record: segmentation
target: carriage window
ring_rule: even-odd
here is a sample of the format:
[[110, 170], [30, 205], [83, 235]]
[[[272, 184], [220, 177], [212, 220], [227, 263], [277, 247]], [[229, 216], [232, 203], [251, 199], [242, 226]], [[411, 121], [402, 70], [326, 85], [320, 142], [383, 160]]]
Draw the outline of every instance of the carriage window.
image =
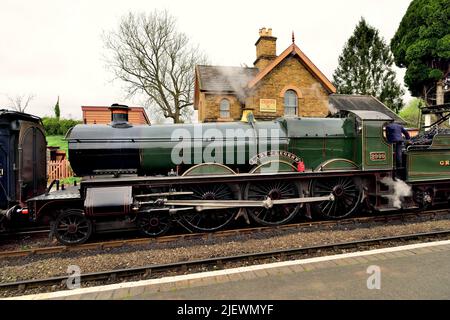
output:
[[293, 90], [287, 90], [284, 95], [284, 112], [285, 116], [296, 116], [297, 114], [298, 102], [298, 98], [296, 92]]
[[220, 103], [220, 118], [229, 118], [230, 116], [230, 103], [228, 99], [222, 99]]

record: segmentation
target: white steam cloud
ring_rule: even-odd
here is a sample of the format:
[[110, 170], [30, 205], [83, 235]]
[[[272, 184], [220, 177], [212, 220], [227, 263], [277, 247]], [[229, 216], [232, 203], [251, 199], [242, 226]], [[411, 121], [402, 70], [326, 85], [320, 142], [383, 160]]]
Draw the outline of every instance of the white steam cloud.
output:
[[404, 198], [412, 195], [412, 187], [407, 184], [403, 181], [399, 179], [395, 181], [391, 178], [390, 177], [386, 177], [381, 180], [381, 184], [382, 183], [390, 187], [394, 192], [392, 195], [383, 196], [390, 200], [390, 203], [393, 207], [400, 208]]
[[246, 73], [242, 72], [239, 68], [231, 67], [222, 67], [218, 69], [220, 75], [231, 87], [236, 94], [237, 97], [241, 103], [245, 103], [246, 93], [245, 89], [249, 81], [255, 78], [250, 73]]
[[339, 112], [339, 111], [332, 103], [328, 103], [328, 109], [331, 115], [333, 115]]

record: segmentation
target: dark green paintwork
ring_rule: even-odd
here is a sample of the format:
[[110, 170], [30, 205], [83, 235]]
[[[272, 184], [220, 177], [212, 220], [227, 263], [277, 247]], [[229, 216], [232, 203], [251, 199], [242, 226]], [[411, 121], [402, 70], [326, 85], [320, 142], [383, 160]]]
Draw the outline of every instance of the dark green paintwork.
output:
[[353, 119], [349, 118], [342, 119], [326, 118], [304, 118], [302, 119], [292, 119], [286, 120], [288, 135], [290, 140], [289, 145], [289, 150], [302, 158], [307, 169], [315, 169], [321, 164], [330, 159], [337, 158], [342, 158], [354, 161], [354, 154], [353, 150], [355, 142], [354, 125]]
[[[383, 136], [383, 129], [384, 121], [369, 121], [363, 121], [363, 132], [362, 130], [363, 140], [362, 149], [363, 161], [362, 166], [363, 170], [369, 170], [390, 169], [393, 165], [393, 153], [392, 144], [388, 143], [386, 139]], [[383, 157], [373, 158], [375, 154], [379, 155], [383, 155]]]
[[443, 180], [450, 179], [450, 136], [439, 134], [433, 138], [431, 147], [429, 149], [417, 150], [409, 150], [407, 153], [407, 180], [413, 182], [435, 180]]
[[[298, 158], [304, 161], [306, 171], [315, 170], [326, 162], [325, 170], [353, 170], [357, 168], [366, 170], [385, 169], [392, 168], [392, 148], [382, 136], [382, 128], [386, 121], [386, 117], [375, 112], [366, 111], [359, 114], [351, 114], [345, 118], [283, 118], [273, 121], [259, 121], [252, 124], [241, 122], [166, 125], [144, 126], [134, 126], [130, 128], [116, 128], [106, 125], [78, 125], [68, 134], [70, 157], [78, 161], [77, 170], [90, 163], [87, 156], [96, 161], [95, 166], [100, 167], [112, 160], [110, 155], [128, 154], [114, 163], [129, 168], [133, 164], [138, 163], [138, 172], [146, 174], [166, 174], [180, 164], [185, 169], [201, 163], [222, 163], [236, 171], [247, 172], [257, 165], [265, 162], [280, 160], [295, 165]], [[370, 156], [371, 152], [385, 153], [386, 157], [382, 160], [373, 160]], [[291, 155], [283, 155], [279, 158], [270, 154], [270, 151], [289, 151]], [[339, 161], [327, 162], [332, 159], [344, 159]], [[248, 161], [258, 159], [253, 164]], [[103, 168], [88, 168], [91, 170]]]

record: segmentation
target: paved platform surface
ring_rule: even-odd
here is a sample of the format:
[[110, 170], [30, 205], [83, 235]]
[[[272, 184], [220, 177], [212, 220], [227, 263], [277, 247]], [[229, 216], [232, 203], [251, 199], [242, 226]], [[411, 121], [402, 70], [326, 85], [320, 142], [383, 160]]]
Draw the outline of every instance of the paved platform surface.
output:
[[[165, 292], [145, 292], [135, 295], [132, 299], [266, 299], [450, 299], [450, 246], [436, 247], [402, 251], [323, 262], [264, 270], [269, 275], [265, 276], [256, 272], [245, 275], [237, 274], [234, 280], [239, 280], [220, 283], [211, 283], [206, 286], [201, 286], [179, 289], [175, 288]], [[377, 283], [373, 275], [378, 266], [380, 271], [380, 281]], [[372, 289], [368, 289], [368, 279], [369, 284]]]
[[19, 299], [450, 299], [450, 241], [440, 241], [440, 242], [428, 243], [345, 254], [224, 270], [105, 286], [94, 288], [84, 288], [46, 294], [19, 297]]

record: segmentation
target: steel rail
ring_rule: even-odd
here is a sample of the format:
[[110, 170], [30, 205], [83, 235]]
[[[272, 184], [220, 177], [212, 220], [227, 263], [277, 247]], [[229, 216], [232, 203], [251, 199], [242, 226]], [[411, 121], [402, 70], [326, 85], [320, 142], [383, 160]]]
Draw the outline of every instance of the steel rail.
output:
[[[81, 283], [85, 282], [100, 281], [113, 281], [139, 276], [146, 279], [151, 277], [155, 278], [155, 274], [162, 274], [170, 272], [184, 273], [190, 269], [204, 267], [214, 265], [214, 270], [221, 269], [226, 269], [224, 264], [229, 263], [248, 262], [261, 263], [260, 260], [275, 259], [279, 260], [306, 255], [322, 254], [330, 252], [335, 252], [344, 249], [359, 249], [370, 246], [380, 246], [385, 243], [394, 242], [400, 242], [403, 244], [407, 241], [421, 240], [441, 238], [450, 236], [450, 230], [445, 230], [422, 233], [410, 234], [376, 238], [311, 246], [277, 250], [229, 256], [211, 258], [163, 264], [148, 265], [139, 267], [121, 269], [81, 274], [80, 279]], [[0, 290], [8, 290], [15, 289], [21, 291], [32, 288], [52, 286], [66, 283], [70, 276], [59, 276], [48, 278], [17, 281], [17, 282], [0, 283]]]
[[102, 250], [110, 248], [116, 248], [125, 246], [144, 245], [159, 243], [166, 243], [184, 240], [204, 239], [221, 238], [239, 235], [248, 235], [254, 233], [261, 232], [285, 230], [292, 230], [304, 228], [310, 228], [340, 226], [361, 223], [371, 223], [395, 221], [404, 221], [409, 218], [433, 218], [440, 215], [450, 214], [450, 209], [443, 209], [441, 210], [433, 210], [417, 213], [390, 214], [378, 216], [360, 217], [350, 218], [339, 220], [332, 220], [303, 222], [278, 226], [256, 227], [222, 230], [214, 232], [180, 234], [174, 235], [163, 236], [152, 238], [144, 238], [117, 240], [89, 243], [72, 246], [60, 246], [42, 247], [20, 250], [0, 251], [0, 258], [23, 257], [33, 255], [52, 254], [66, 252], [70, 252], [88, 250]]

